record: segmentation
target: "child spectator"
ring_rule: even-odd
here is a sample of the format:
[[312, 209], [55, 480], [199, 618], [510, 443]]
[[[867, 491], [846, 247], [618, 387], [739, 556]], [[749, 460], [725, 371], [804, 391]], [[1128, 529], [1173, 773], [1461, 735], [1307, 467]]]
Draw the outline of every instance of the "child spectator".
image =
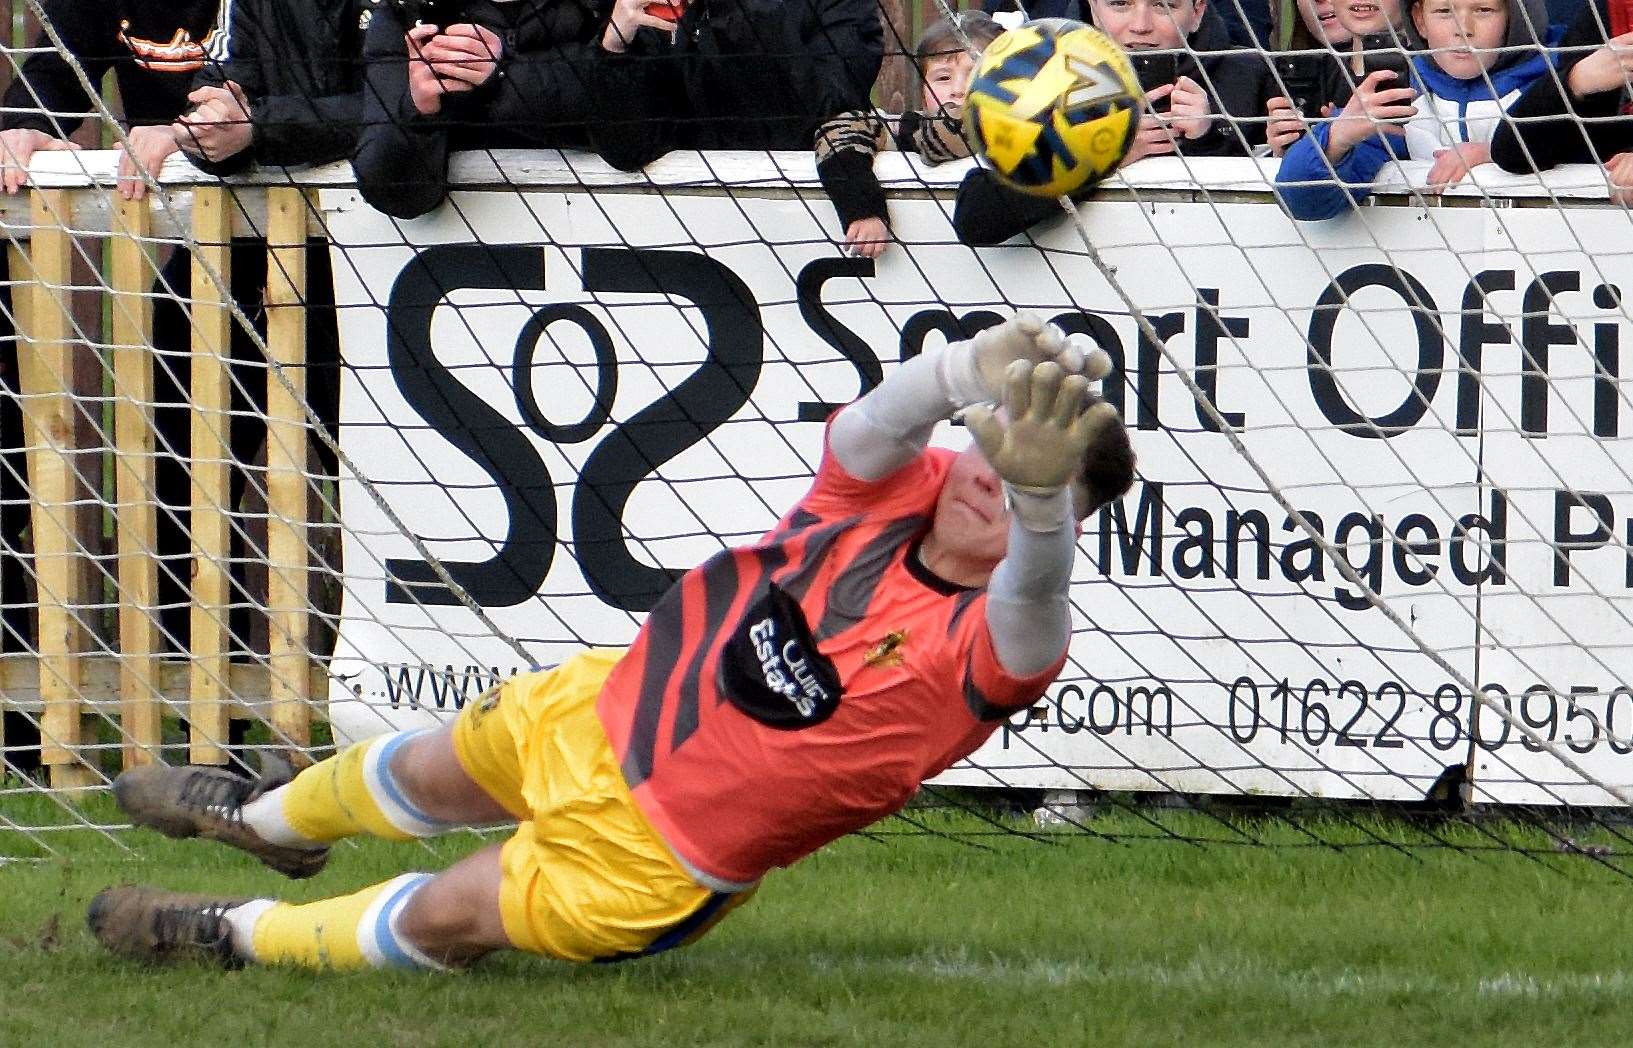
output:
[[1337, 22], [1349, 35], [1348, 45], [1338, 47], [1339, 54], [1344, 60], [1338, 78], [1328, 84], [1329, 101], [1338, 107], [1346, 102], [1358, 84], [1373, 72], [1388, 70], [1405, 79], [1408, 63], [1407, 50], [1416, 49], [1421, 40], [1413, 33], [1415, 16], [1409, 19], [1405, 7], [1405, 0], [1338, 0], [1335, 12]]
[[1308, 93], [1295, 92], [1296, 103], [1289, 105], [1291, 99], [1273, 100], [1267, 136], [1275, 155], [1281, 155], [1306, 130], [1309, 121], [1326, 117], [1349, 101], [1358, 84], [1374, 71], [1389, 70], [1404, 81], [1407, 76], [1409, 52], [1422, 46], [1400, 0], [1333, 0], [1310, 6], [1310, 12], [1320, 18], [1320, 33], [1331, 43], [1331, 53], [1307, 55], [1311, 71], [1319, 77]]
[[1189, 156], [1246, 156], [1264, 140], [1268, 100], [1280, 93], [1259, 54], [1234, 49], [1222, 22], [1206, 0], [1090, 0], [1094, 23], [1128, 52], [1154, 113], [1143, 118], [1125, 165], [1148, 156], [1178, 153]]
[[1556, 76], [1540, 77], [1508, 110], [1510, 120], [1504, 122], [1491, 142], [1491, 159], [1507, 171], [1522, 173], [1545, 170], [1562, 163], [1605, 164], [1613, 201], [1633, 205], [1633, 117], [1630, 113], [1629, 77], [1633, 75], [1633, 6], [1622, 0], [1594, 0], [1582, 9], [1560, 42], [1560, 58]]
[[1511, 7], [1512, 0], [1413, 0], [1410, 15], [1431, 52], [1411, 58], [1410, 79], [1417, 86], [1400, 85], [1393, 70], [1379, 70], [1367, 75], [1336, 119], [1299, 140], [1289, 149], [1277, 177], [1277, 193], [1294, 218], [1309, 220], [1333, 217], [1371, 193], [1368, 185], [1392, 157], [1434, 161], [1426, 185], [1432, 193], [1461, 180], [1472, 168], [1489, 160], [1489, 144], [1505, 112], [1529, 85], [1550, 71], [1549, 59], [1530, 26], [1546, 24], [1544, 0], [1526, 0]]
[[965, 94], [976, 59], [1003, 30], [988, 14], [969, 10], [929, 25], [914, 47], [915, 60], [922, 78], [922, 109], [894, 117], [871, 109], [847, 112], [823, 124], [816, 138], [817, 170], [822, 183], [840, 218], [846, 251], [859, 257], [878, 258], [890, 241], [886, 196], [871, 168], [877, 151], [894, 148], [917, 153], [931, 165], [970, 156], [970, 150], [962, 135], [961, 122]]

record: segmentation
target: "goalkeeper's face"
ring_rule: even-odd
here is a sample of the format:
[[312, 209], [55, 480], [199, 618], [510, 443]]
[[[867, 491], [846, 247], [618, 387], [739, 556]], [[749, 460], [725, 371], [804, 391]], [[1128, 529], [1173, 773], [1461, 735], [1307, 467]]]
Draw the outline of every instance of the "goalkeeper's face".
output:
[[[991, 569], [1005, 556], [1011, 517], [1004, 495], [1001, 480], [978, 448], [972, 446], [957, 457], [939, 495], [932, 525], [937, 547], [954, 551], [969, 561], [986, 563]], [[1087, 514], [1088, 496], [1081, 483], [1075, 479], [1071, 485], [1074, 507], [1080, 520]]]
[[948, 473], [939, 496], [932, 525], [937, 545], [970, 561], [996, 566], [1006, 551], [1010, 516], [1004, 497], [1001, 480], [978, 449], [972, 446], [957, 457]]

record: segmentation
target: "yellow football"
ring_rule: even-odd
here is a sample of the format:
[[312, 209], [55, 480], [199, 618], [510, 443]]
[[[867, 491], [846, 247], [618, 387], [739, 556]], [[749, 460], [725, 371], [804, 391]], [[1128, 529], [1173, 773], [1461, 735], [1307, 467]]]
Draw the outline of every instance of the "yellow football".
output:
[[1108, 175], [1121, 162], [1133, 140], [1144, 99], [1137, 76], [1122, 49], [1100, 30], [1065, 18], [1031, 21], [1002, 34], [985, 50], [975, 68], [966, 97], [964, 117], [968, 139], [1001, 182], [1026, 193], [1052, 197], [1069, 194]]

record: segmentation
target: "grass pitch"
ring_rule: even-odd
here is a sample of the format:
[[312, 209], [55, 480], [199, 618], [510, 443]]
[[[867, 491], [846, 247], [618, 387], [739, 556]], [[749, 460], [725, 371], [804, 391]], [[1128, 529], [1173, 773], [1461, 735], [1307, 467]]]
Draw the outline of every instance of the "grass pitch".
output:
[[[219, 847], [126, 833], [113, 840], [83, 830], [51, 837], [62, 856], [0, 866], [0, 1045], [444, 1045], [465, 1048], [493, 1045], [981, 1045], [1574, 1045], [1627, 1043], [1626, 1001], [1633, 995], [1633, 951], [1624, 914], [1633, 898], [1633, 880], [1583, 856], [1547, 854], [1547, 837], [1510, 828], [1505, 837], [1543, 849], [1541, 855], [1436, 848], [1404, 854], [1376, 841], [1422, 844], [1424, 833], [1384, 819], [1323, 826], [1323, 839], [1369, 845], [1341, 851], [1311, 846], [1308, 834], [1275, 822], [1248, 827], [1251, 835], [1283, 846], [1102, 839], [1076, 831], [1039, 840], [983, 835], [979, 847], [931, 836], [854, 837], [767, 881], [758, 898], [695, 947], [624, 965], [572, 967], [532, 957], [503, 957], [457, 977], [382, 972], [333, 975], [286, 970], [141, 969], [102, 955], [83, 927], [84, 905], [102, 886], [139, 879], [181, 889], [313, 898], [349, 891], [410, 868], [435, 869], [480, 843], [467, 836], [424, 847], [369, 842], [341, 847], [318, 879], [294, 885]], [[1110, 813], [1089, 822], [1101, 834], [1152, 835], [1148, 816]], [[1177, 832], [1234, 837], [1197, 813], [1163, 813], [1161, 823]], [[1484, 833], [1457, 826], [1434, 831], [1441, 839], [1475, 848], [1492, 844]], [[926, 814], [932, 827], [953, 831], [990, 830], [974, 818]], [[21, 823], [49, 815], [11, 797], [0, 814]], [[0, 855], [26, 852], [27, 840], [0, 831]]]

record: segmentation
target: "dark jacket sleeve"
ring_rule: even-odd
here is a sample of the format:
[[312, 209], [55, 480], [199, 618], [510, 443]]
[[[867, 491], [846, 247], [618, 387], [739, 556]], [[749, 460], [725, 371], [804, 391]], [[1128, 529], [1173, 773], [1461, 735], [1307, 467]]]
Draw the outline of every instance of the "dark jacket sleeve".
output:
[[1604, 119], [1616, 116], [1626, 95], [1624, 89], [1604, 92], [1573, 100], [1564, 86], [1572, 68], [1605, 40], [1601, 25], [1609, 25], [1606, 0], [1597, 0], [1585, 6], [1560, 42], [1561, 60], [1556, 68], [1538, 79], [1510, 106], [1490, 145], [1492, 160], [1508, 172], [1523, 173], [1545, 170], [1562, 163], [1599, 163], [1616, 153], [1633, 149], [1633, 120]]
[[447, 195], [448, 132], [443, 122], [427, 120], [414, 107], [409, 91], [405, 30], [391, 5], [378, 5], [365, 35], [364, 48], [365, 73], [362, 109], [362, 127], [353, 163], [360, 193], [369, 204], [381, 212], [400, 218], [414, 218], [436, 209]]
[[[672, 84], [672, 68], [660, 68], [671, 64], [653, 60], [648, 52], [621, 55], [605, 53], [596, 48], [593, 62], [589, 68], [593, 113], [586, 129], [590, 147], [608, 164], [620, 170], [635, 172], [674, 149], [677, 131], [670, 107], [681, 91]], [[649, 36], [657, 31], [644, 28], [641, 33]]]
[[318, 164], [351, 156], [358, 140], [363, 108], [362, 92], [308, 98], [297, 95], [267, 95], [252, 110], [254, 138], [251, 150], [257, 163], [271, 165]]
[[[260, 116], [257, 99], [265, 93], [264, 79], [261, 75], [258, 35], [248, 25], [253, 16], [244, 0], [222, 0], [232, 5], [231, 18], [240, 21], [240, 29], [233, 34], [226, 59], [220, 62], [209, 61], [194, 75], [193, 88], [222, 86], [229, 81], [237, 83], [244, 93], [249, 105], [253, 135], [257, 129], [253, 126]], [[254, 162], [253, 137], [251, 146], [231, 156], [214, 161], [189, 153], [188, 158], [194, 166], [205, 172], [219, 177], [237, 173], [249, 168]]]
[[812, 127], [840, 113], [870, 106], [869, 94], [881, 68], [883, 56], [883, 31], [877, 3], [872, 0], [818, 0], [818, 25], [812, 38], [807, 41], [815, 68], [812, 83], [815, 94], [811, 116]]
[[[0, 129], [25, 128], [34, 129], [56, 137], [68, 137], [83, 123], [83, 117], [50, 114], [86, 113], [92, 106], [74, 71], [42, 31], [34, 47], [48, 49], [31, 54], [23, 61], [18, 75], [7, 88], [3, 99], [4, 113], [0, 113]], [[112, 66], [118, 31], [113, 5], [103, 0], [47, 0], [43, 10], [58, 31], [68, 52], [77, 57], [91, 82], [98, 83]]]
[[594, 115], [600, 58], [603, 54], [597, 42], [607, 18], [591, 5], [574, 0], [553, 0], [533, 6], [516, 29], [504, 33], [506, 44], [498, 75], [478, 92], [482, 121], [525, 134], [531, 129], [541, 129], [547, 139], [555, 128], [566, 126], [580, 127]]
[[576, 43], [535, 52], [524, 52], [509, 56], [502, 62], [502, 71], [486, 95], [483, 108], [488, 122], [512, 128], [538, 127], [551, 128], [560, 125], [580, 125], [592, 116], [597, 73], [597, 48]]
[[886, 195], [873, 170], [874, 156], [852, 149], [846, 149], [834, 153], [818, 163], [817, 170], [820, 182], [837, 212], [841, 228], [846, 229], [855, 221], [865, 218], [879, 218], [889, 222]]
[[1062, 213], [1058, 200], [1023, 193], [1003, 185], [986, 168], [976, 167], [968, 173], [957, 191], [953, 219], [954, 230], [960, 242], [972, 246], [990, 246], [1002, 243], [1020, 234], [1037, 223]]
[[1216, 117], [1210, 130], [1192, 145], [1182, 145], [1182, 153], [1194, 156], [1247, 156], [1266, 142], [1267, 101], [1280, 93], [1270, 68], [1263, 56], [1255, 52], [1239, 52], [1217, 56], [1202, 63], [1209, 79], [1204, 85], [1209, 91]]
[[[884, 117], [872, 110], [851, 110], [827, 121], [818, 129], [814, 145], [817, 159], [816, 168], [822, 187], [836, 209], [841, 229], [848, 229], [853, 222], [866, 218], [889, 219], [885, 193], [873, 170], [877, 152], [888, 145], [890, 138], [900, 135], [889, 130]], [[902, 117], [903, 124], [917, 114]]]
[[[215, 162], [194, 158], [194, 165], [209, 173], [223, 176], [244, 170], [255, 164], [287, 166], [322, 163], [351, 157], [356, 147], [362, 115], [362, 91], [325, 95], [291, 90], [303, 76], [274, 68], [281, 63], [299, 65], [299, 56], [267, 48], [267, 42], [285, 36], [279, 24], [259, 21], [270, 16], [266, 6], [241, 0], [226, 0], [233, 4], [232, 18], [234, 25], [229, 52], [224, 63], [208, 63], [195, 77], [194, 86], [220, 86], [229, 80], [238, 84], [248, 100], [253, 137], [247, 150]], [[290, 40], [291, 47], [301, 46], [298, 38]]]

